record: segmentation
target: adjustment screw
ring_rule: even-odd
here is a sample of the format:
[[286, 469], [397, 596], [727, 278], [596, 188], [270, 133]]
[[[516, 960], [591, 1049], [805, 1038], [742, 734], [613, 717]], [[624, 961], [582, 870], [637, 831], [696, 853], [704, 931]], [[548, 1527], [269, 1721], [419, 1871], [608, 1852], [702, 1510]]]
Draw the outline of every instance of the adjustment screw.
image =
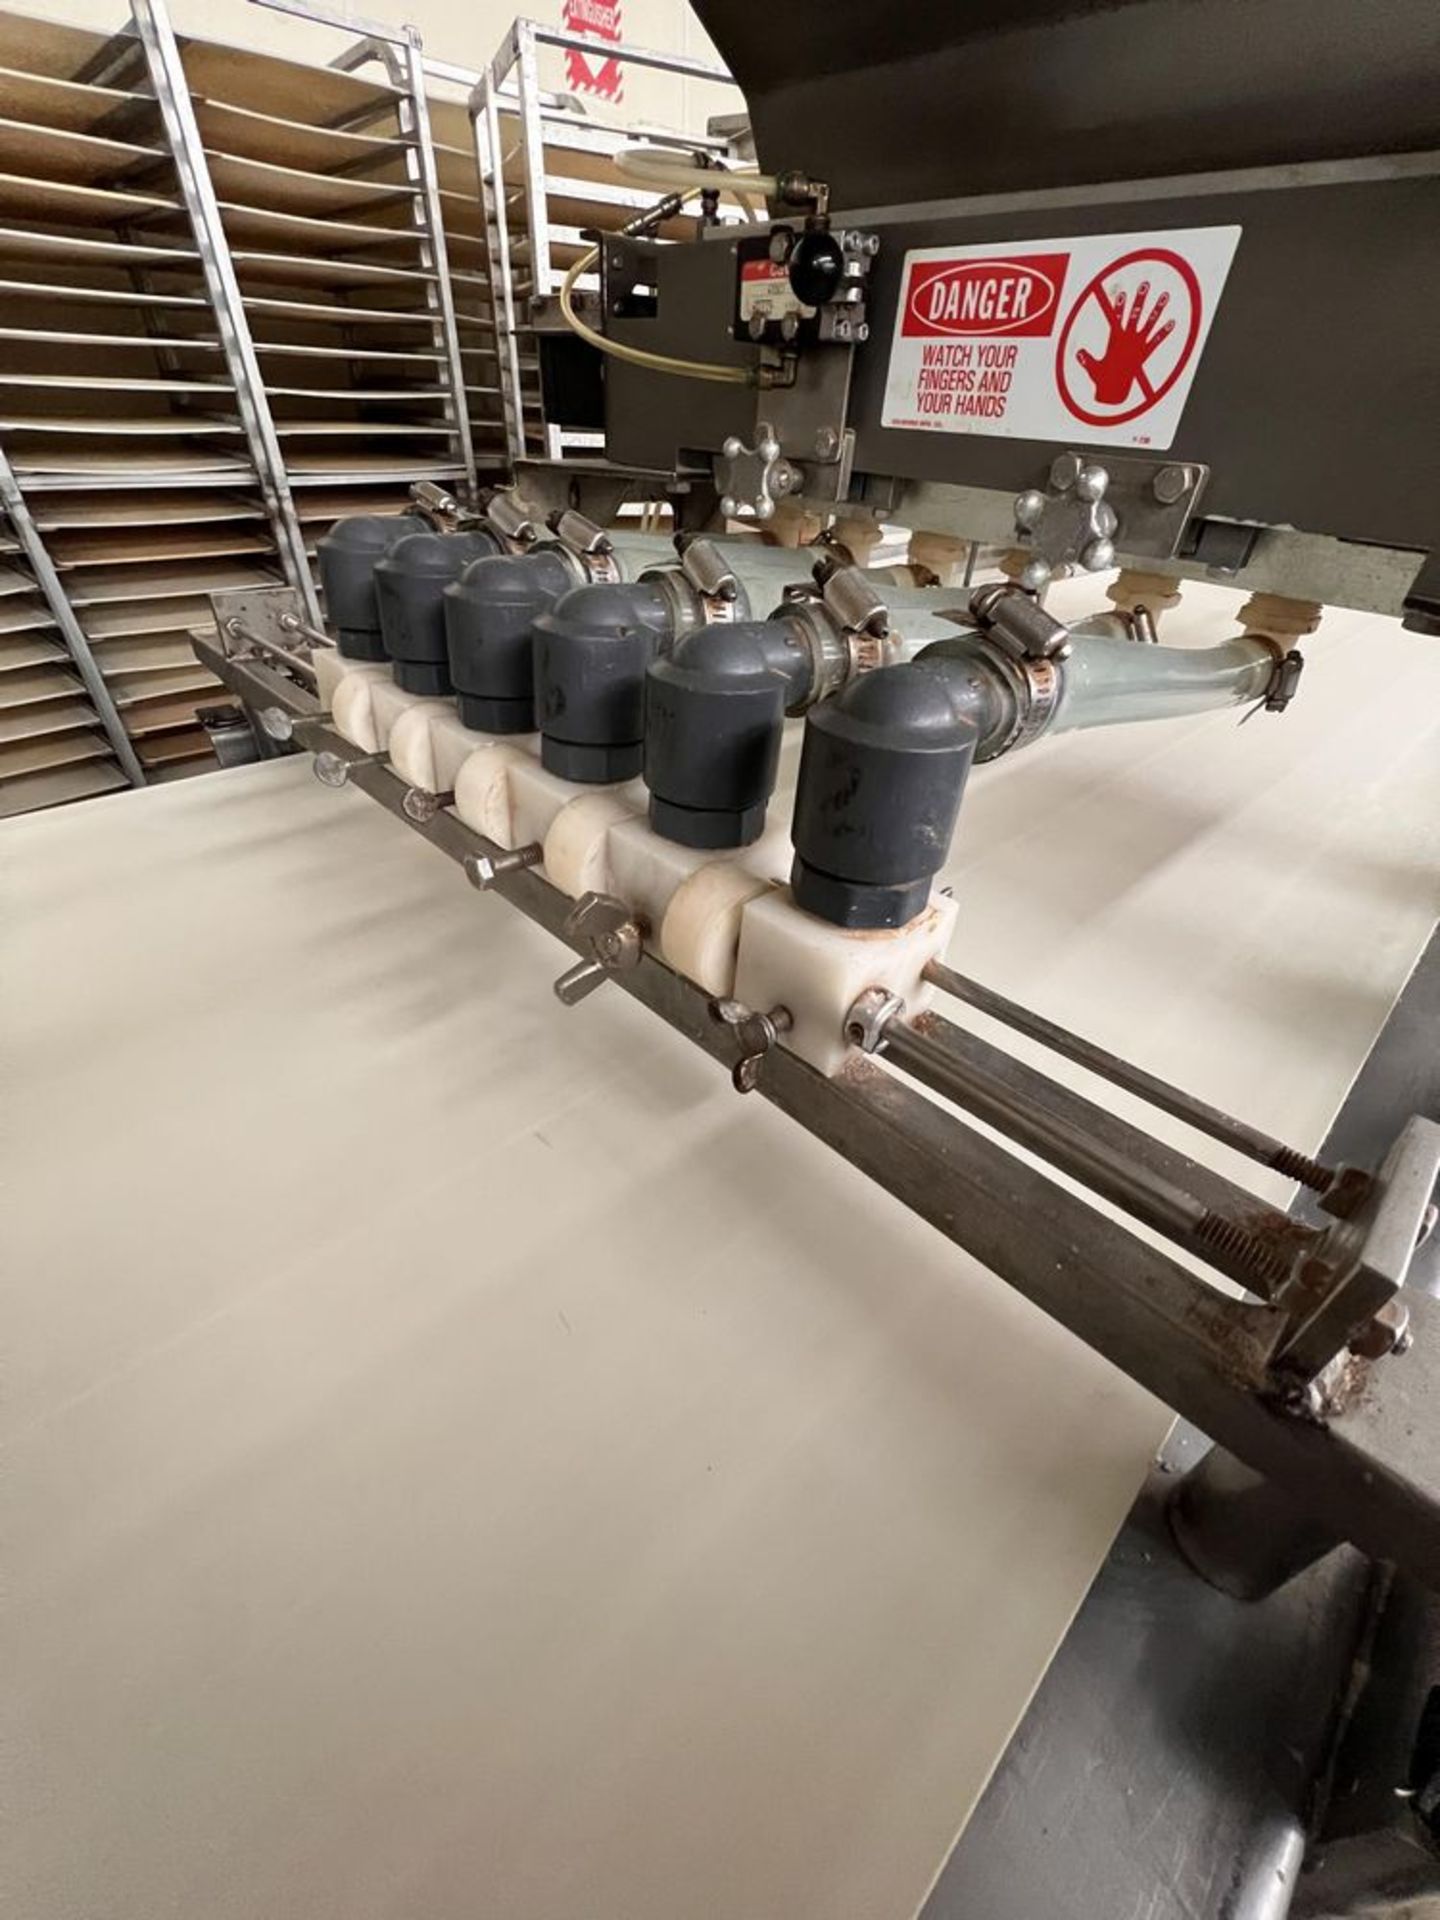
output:
[[1038, 489], [1029, 489], [1019, 494], [1014, 503], [1014, 515], [1016, 526], [1022, 530], [1032, 530], [1042, 518], [1046, 504], [1046, 496]]
[[1175, 504], [1188, 489], [1190, 482], [1189, 472], [1183, 467], [1172, 465], [1162, 468], [1155, 476], [1151, 487], [1155, 496], [1161, 504]]

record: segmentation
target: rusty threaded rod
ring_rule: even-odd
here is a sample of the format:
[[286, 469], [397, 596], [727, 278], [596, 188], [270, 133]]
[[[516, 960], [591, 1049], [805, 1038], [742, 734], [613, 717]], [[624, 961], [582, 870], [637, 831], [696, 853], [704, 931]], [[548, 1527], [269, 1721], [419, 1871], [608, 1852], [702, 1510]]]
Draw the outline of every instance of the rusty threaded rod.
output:
[[1334, 1183], [1334, 1171], [1277, 1139], [1199, 1099], [935, 960], [924, 968], [924, 978], [966, 1004], [1023, 1034], [1247, 1157], [1321, 1194]]

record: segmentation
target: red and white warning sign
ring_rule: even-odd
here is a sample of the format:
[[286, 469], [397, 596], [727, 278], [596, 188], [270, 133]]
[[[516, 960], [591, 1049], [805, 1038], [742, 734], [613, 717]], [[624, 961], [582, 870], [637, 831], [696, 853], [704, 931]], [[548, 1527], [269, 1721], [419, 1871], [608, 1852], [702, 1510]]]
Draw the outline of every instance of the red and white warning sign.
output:
[[[572, 91], [593, 93], [618, 104], [624, 99], [623, 69], [615, 56], [592, 58], [572, 47], [565, 54], [567, 84]], [[620, 0], [564, 0], [561, 23], [566, 31], [615, 45], [620, 43], [622, 26]]]
[[912, 251], [906, 254], [882, 414], [885, 427], [1168, 448], [1173, 441], [1242, 230], [1237, 226], [1137, 234], [1112, 234]]

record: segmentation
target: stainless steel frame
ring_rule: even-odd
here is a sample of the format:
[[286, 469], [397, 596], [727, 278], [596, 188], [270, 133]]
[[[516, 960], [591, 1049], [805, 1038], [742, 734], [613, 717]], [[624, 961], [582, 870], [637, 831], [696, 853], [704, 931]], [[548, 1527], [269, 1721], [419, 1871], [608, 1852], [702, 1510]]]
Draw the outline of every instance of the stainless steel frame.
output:
[[[727, 151], [725, 140], [675, 135], [673, 141], [580, 119], [558, 109], [539, 84], [539, 50], [543, 45], [595, 53], [598, 44], [529, 18], [517, 18], [469, 98], [481, 195], [485, 216], [492, 287], [502, 291], [504, 321], [500, 357], [502, 396], [510, 461], [561, 461], [569, 450], [594, 459], [598, 447], [545, 421], [542, 408], [528, 406], [522, 383], [521, 338], [532, 334], [528, 304], [553, 297], [565, 275], [553, 265], [545, 148], [547, 140], [606, 154], [641, 138], [687, 150]], [[514, 271], [517, 258], [506, 202], [500, 117], [501, 104], [519, 115], [529, 270], [521, 278], [529, 299], [516, 301]], [[606, 55], [622, 62], [733, 86], [729, 70], [707, 62], [619, 43], [605, 44]], [[587, 291], [599, 286], [597, 278], [584, 274], [576, 284]]]
[[196, 118], [178, 44], [164, 0], [133, 0], [133, 19], [144, 53], [201, 263], [207, 292], [213, 309], [248, 446], [287, 580], [301, 595], [311, 618], [318, 624], [321, 614], [283, 456], [268, 400]]
[[400, 103], [401, 129], [408, 143], [406, 171], [414, 190], [411, 212], [415, 229], [422, 236], [421, 259], [434, 280], [427, 283], [426, 300], [432, 316], [432, 342], [443, 358], [447, 396], [444, 405], [454, 458], [463, 467], [470, 499], [474, 500], [478, 484], [446, 245], [425, 84], [426, 62], [421, 34], [414, 26], [395, 27], [357, 15], [348, 17], [302, 0], [253, 0], [256, 4], [352, 35], [358, 31], [363, 37], [329, 63], [339, 71], [354, 72], [373, 61], [380, 63], [403, 97]]
[[0, 448], [0, 505], [18, 540], [41, 593], [59, 629], [65, 645], [121, 767], [133, 787], [145, 786], [146, 776], [121, 719], [110, 692], [27, 505], [7, 454]]

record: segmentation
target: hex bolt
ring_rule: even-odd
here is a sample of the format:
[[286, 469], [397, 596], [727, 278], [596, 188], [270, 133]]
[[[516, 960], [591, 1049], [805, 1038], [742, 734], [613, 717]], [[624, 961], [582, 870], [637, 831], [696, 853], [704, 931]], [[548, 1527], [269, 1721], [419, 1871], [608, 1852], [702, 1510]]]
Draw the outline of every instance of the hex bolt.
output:
[[727, 494], [720, 501], [720, 511], [727, 517], [735, 517], [737, 513], [737, 502], [735, 496]]
[[1091, 541], [1081, 552], [1080, 561], [1083, 568], [1091, 573], [1108, 569], [1114, 563], [1115, 553], [1113, 542], [1106, 538]]
[[817, 431], [814, 441], [814, 451], [816, 458], [829, 461], [840, 449], [840, 435], [834, 427], [824, 426]]
[[1171, 465], [1162, 468], [1155, 476], [1152, 485], [1153, 494], [1160, 503], [1168, 505], [1176, 503], [1186, 492], [1190, 484], [1190, 475], [1184, 466]]
[[477, 890], [488, 891], [507, 876], [539, 865], [543, 858], [543, 846], [536, 841], [509, 851], [473, 853], [465, 855], [462, 865], [466, 877]]
[[1050, 475], [1051, 484], [1060, 491], [1067, 491], [1074, 486], [1082, 469], [1082, 463], [1078, 455], [1068, 453], [1058, 456], [1052, 464]]
[[313, 773], [322, 785], [333, 788], [346, 786], [355, 768], [384, 763], [386, 757], [383, 752], [367, 753], [348, 759], [330, 750], [323, 750], [316, 754], [313, 763]]
[[1053, 571], [1049, 563], [1039, 557], [1030, 561], [1022, 571], [1019, 583], [1025, 590], [1038, 594], [1049, 584], [1053, 576]]
[[418, 787], [410, 787], [402, 798], [402, 809], [406, 817], [419, 826], [427, 824], [444, 808], [453, 804], [455, 796], [453, 790], [437, 792]]
[[771, 233], [769, 241], [769, 259], [778, 264], [782, 264], [787, 260], [791, 250], [792, 238], [788, 229], [781, 229]]

